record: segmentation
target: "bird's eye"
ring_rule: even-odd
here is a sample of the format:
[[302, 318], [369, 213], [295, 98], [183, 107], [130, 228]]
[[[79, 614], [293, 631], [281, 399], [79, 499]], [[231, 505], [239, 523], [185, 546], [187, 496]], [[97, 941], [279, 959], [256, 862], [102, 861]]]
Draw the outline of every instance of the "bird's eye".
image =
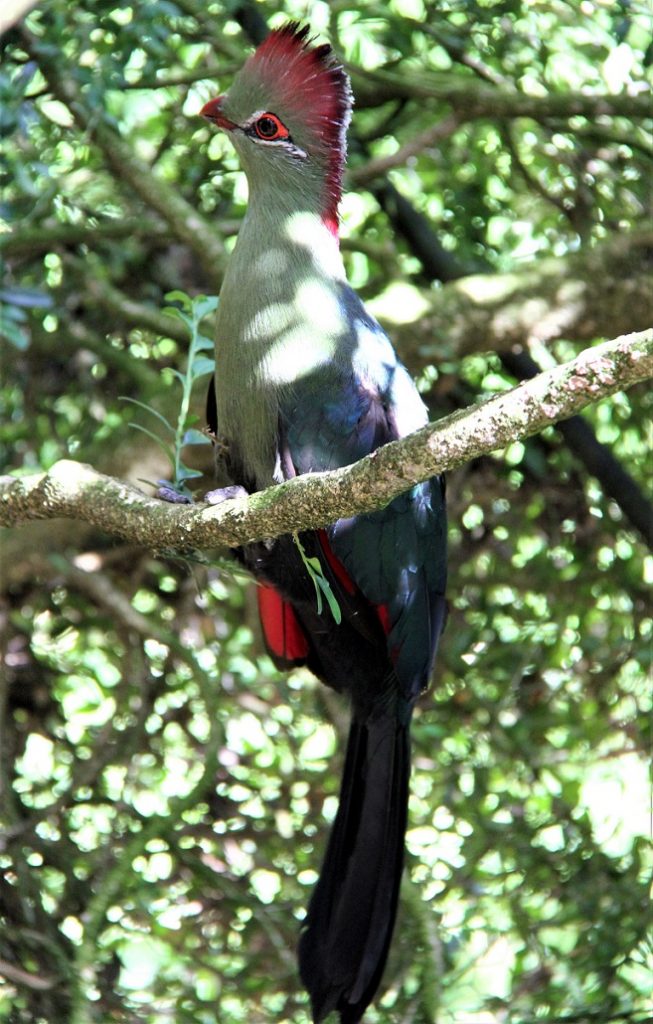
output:
[[254, 122], [254, 129], [257, 136], [264, 141], [289, 140], [290, 136], [289, 131], [277, 116], [272, 113], [264, 113]]

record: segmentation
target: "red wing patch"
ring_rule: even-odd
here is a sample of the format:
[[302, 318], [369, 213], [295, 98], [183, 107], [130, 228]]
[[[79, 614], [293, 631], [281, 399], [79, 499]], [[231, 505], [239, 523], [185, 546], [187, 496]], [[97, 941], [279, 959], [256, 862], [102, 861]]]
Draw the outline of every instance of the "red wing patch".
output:
[[283, 662], [284, 666], [303, 663], [309, 653], [309, 643], [291, 605], [283, 600], [281, 596], [273, 587], [266, 585], [259, 585], [257, 589], [258, 607], [266, 646], [271, 657], [275, 660]]
[[[338, 559], [330, 545], [327, 533], [322, 528], [318, 533], [323, 552], [334, 575], [347, 593], [353, 595], [358, 589], [342, 562]], [[386, 636], [390, 633], [392, 626], [387, 605], [380, 604], [373, 606]]]
[[391, 625], [388, 607], [384, 604], [374, 606], [386, 636], [390, 633]]
[[344, 588], [347, 593], [353, 594], [357, 589], [355, 584], [349, 575], [344, 565], [335, 555], [331, 547], [325, 529], [318, 530], [319, 539], [325, 556], [333, 573], [338, 581]]

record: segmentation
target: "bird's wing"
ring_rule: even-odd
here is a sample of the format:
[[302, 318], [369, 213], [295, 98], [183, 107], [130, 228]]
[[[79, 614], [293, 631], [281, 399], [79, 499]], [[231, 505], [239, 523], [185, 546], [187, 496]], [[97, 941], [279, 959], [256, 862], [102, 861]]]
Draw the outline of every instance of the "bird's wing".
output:
[[[368, 602], [375, 607], [386, 634], [388, 652], [404, 694], [411, 700], [426, 686], [445, 617], [446, 551], [446, 522], [443, 478], [435, 477], [413, 487], [380, 511], [337, 521], [325, 531], [324, 551], [332, 567], [339, 564]], [[282, 408], [282, 437], [297, 472], [303, 473], [345, 466], [423, 424], [427, 416], [418, 391], [378, 325], [368, 319], [358, 333], [358, 348], [342, 372], [335, 363], [315, 380], [305, 379], [296, 383], [290, 400]]]

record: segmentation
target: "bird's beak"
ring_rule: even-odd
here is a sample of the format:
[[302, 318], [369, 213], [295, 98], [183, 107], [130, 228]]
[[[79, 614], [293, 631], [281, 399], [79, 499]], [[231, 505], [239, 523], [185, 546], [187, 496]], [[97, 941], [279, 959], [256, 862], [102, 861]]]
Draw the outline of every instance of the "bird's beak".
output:
[[218, 127], [228, 131], [238, 128], [237, 124], [228, 118], [222, 113], [221, 106], [225, 96], [219, 96], [207, 102], [200, 111], [199, 115], [210, 121]]

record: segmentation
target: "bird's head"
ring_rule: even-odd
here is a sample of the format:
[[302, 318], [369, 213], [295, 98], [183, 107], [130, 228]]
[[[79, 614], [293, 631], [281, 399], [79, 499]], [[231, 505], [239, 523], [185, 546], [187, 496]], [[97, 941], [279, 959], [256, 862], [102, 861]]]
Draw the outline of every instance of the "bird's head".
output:
[[337, 232], [337, 213], [346, 154], [346, 133], [350, 118], [352, 102], [349, 79], [328, 45], [313, 46], [308, 36], [308, 28], [291, 23], [271, 33], [248, 60], [236, 76], [229, 92], [206, 103], [199, 113], [229, 134], [248, 177], [252, 194], [265, 189], [274, 201], [274, 195], [294, 200], [298, 207], [318, 211], [333, 232]]

